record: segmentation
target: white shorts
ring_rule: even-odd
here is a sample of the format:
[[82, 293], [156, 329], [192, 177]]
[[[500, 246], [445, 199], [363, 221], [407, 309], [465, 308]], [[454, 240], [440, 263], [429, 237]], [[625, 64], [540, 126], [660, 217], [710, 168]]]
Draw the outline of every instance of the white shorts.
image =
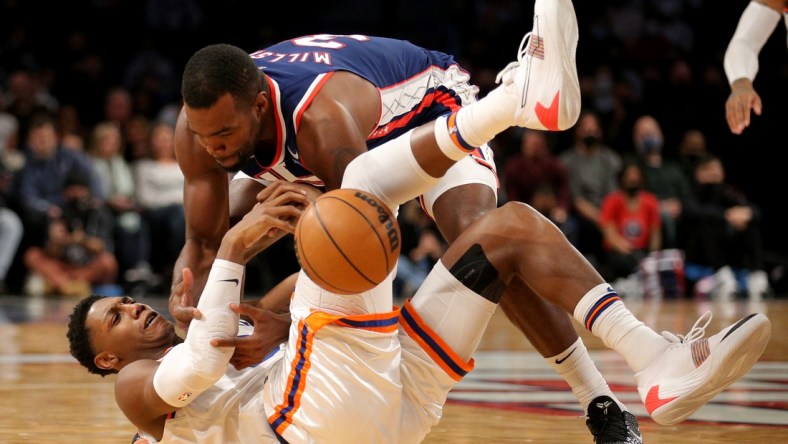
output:
[[[334, 295], [321, 289], [301, 271], [291, 305], [292, 324], [284, 358], [271, 373], [263, 392], [266, 416], [273, 429], [289, 443], [419, 443], [438, 421], [449, 390], [472, 368], [472, 362], [463, 362], [420, 319], [407, 302], [401, 311], [389, 305], [386, 311], [366, 310], [375, 305], [366, 300], [375, 295], [368, 293], [352, 296]], [[391, 291], [390, 280], [375, 289], [380, 292]], [[342, 304], [339, 298], [351, 301]]]

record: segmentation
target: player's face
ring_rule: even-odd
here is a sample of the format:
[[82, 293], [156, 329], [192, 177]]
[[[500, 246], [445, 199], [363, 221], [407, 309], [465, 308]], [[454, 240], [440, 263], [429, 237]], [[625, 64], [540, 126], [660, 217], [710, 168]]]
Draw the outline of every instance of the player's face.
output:
[[150, 358], [174, 343], [176, 337], [173, 325], [165, 318], [152, 309], [147, 305], [135, 302], [131, 297], [106, 297], [94, 302], [87, 314], [86, 326], [90, 332], [92, 347], [97, 354], [107, 352], [116, 356], [125, 363], [132, 362], [137, 359]]
[[258, 138], [260, 123], [254, 107], [236, 106], [236, 102], [229, 93], [223, 96], [211, 107], [198, 109], [185, 106], [185, 111], [189, 127], [199, 143], [216, 161], [223, 168], [229, 172], [238, 172], [252, 158]]

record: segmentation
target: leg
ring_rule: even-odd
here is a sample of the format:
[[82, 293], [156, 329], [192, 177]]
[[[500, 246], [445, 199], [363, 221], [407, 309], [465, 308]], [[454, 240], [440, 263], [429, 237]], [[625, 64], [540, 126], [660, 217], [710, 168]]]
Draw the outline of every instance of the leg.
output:
[[4, 282], [8, 271], [14, 258], [23, 235], [23, 225], [19, 217], [12, 211], [6, 208], [0, 207], [0, 232], [3, 236], [0, 240], [0, 285]]
[[[551, 366], [566, 380], [585, 412], [593, 401], [602, 395], [617, 403], [621, 410], [627, 409], [615, 396], [591, 359], [582, 341], [578, 336], [570, 319], [564, 310], [540, 297], [515, 274], [509, 283], [500, 304], [509, 320], [517, 326]], [[465, 183], [477, 176], [482, 183], [470, 183], [451, 188], [444, 192], [431, 204], [434, 195], [432, 191], [425, 196], [425, 206], [433, 215], [443, 235], [449, 242], [453, 242], [469, 225], [496, 207], [495, 184], [494, 179], [484, 182], [482, 178], [493, 176], [491, 171], [475, 162], [457, 166], [467, 167], [462, 174], [451, 169], [442, 180]], [[556, 242], [568, 242], [559, 236], [549, 239]], [[588, 285], [602, 283], [600, 279], [590, 279]]]
[[506, 284], [517, 274], [537, 293], [544, 296], [570, 313], [588, 329], [625, 358], [636, 375], [639, 393], [652, 417], [660, 424], [675, 424], [685, 419], [709, 400], [745, 374], [761, 355], [770, 337], [771, 329], [769, 320], [763, 314], [752, 314], [708, 338], [702, 338], [711, 317], [709, 312], [701, 318], [686, 336], [665, 333], [661, 336], [634, 317], [609, 285], [601, 282], [601, 278], [582, 256], [567, 243], [552, 243], [548, 240], [561, 234], [554, 225], [545, 223], [536, 211], [523, 204], [510, 203], [476, 222], [463, 233], [444, 255], [446, 264], [451, 264], [474, 244], [479, 244]]
[[[535, 348], [544, 356], [554, 356], [568, 349], [578, 338], [571, 321], [563, 310], [543, 301], [516, 277], [511, 285], [511, 289], [500, 303], [507, 317], [524, 333]], [[473, 222], [496, 207], [496, 195], [490, 187], [478, 184], [469, 184], [450, 189], [440, 196], [432, 207], [434, 217], [445, 239], [451, 243]]]
[[61, 261], [52, 258], [45, 254], [42, 248], [38, 247], [30, 247], [24, 254], [24, 262], [26, 267], [33, 272], [40, 274], [45, 280], [50, 287], [60, 290], [68, 285], [71, 281], [65, 266]]
[[92, 285], [97, 284], [111, 284], [115, 283], [118, 270], [118, 263], [114, 255], [105, 251], [96, 256], [92, 261], [84, 266], [79, 267], [75, 269], [73, 274], [77, 279], [85, 281]]

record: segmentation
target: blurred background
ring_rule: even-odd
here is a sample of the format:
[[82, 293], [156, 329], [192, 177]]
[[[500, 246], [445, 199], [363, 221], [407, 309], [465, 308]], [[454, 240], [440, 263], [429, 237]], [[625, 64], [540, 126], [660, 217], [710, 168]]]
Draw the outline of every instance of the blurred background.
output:
[[[406, 39], [418, 45], [454, 54], [484, 96], [493, 86], [496, 73], [514, 59], [523, 35], [531, 29], [533, 5], [516, 0], [402, 0], [269, 2], [173, 0], [106, 0], [74, 1], [0, 0], [0, 156], [3, 166], [1, 207], [18, 215], [23, 231], [5, 276], [0, 276], [3, 294], [81, 294], [87, 291], [168, 293], [171, 268], [183, 239], [183, 217], [175, 191], [181, 185], [171, 152], [171, 127], [180, 108], [179, 85], [182, 68], [192, 53], [206, 44], [228, 42], [252, 52], [287, 38], [317, 33], [378, 35]], [[726, 124], [724, 104], [730, 90], [723, 69], [723, 55], [747, 0], [716, 2], [705, 0], [608, 0], [603, 2], [575, 1], [580, 31], [577, 59], [584, 106], [597, 117], [596, 141], [624, 159], [640, 155], [632, 130], [640, 116], [653, 116], [663, 135], [661, 155], [681, 165], [680, 146], [695, 154], [704, 148], [721, 159], [727, 184], [760, 213], [761, 263], [750, 268], [767, 273], [771, 297], [788, 293], [788, 218], [783, 207], [788, 174], [782, 160], [788, 145], [783, 133], [788, 120], [788, 56], [786, 28], [780, 23], [760, 53], [761, 67], [754, 84], [763, 101], [763, 115], [755, 118], [743, 135], [732, 135]], [[24, 177], [25, 164], [36, 163], [36, 150], [45, 150], [49, 139], [58, 151], [76, 152], [63, 162], [91, 167], [96, 181], [79, 180], [78, 174], [63, 178], [62, 187], [46, 190], [62, 212], [32, 202], [30, 187], [45, 185], [49, 172], [38, 170], [38, 177]], [[252, 263], [261, 273], [249, 274], [248, 291], [261, 291], [296, 268], [291, 245], [284, 242]], [[82, 251], [61, 246], [58, 255], [87, 268], [79, 278], [44, 279], [43, 257], [54, 255], [51, 240], [76, 233], [101, 242], [84, 243]], [[440, 241], [421, 235], [435, 229], [422, 216], [401, 212], [411, 239], [405, 254], [434, 262], [441, 252]], [[502, 180], [500, 203], [510, 199], [504, 169], [520, 154], [524, 132], [511, 129], [492, 142]], [[548, 150], [557, 157], [571, 150], [585, 136], [576, 128], [547, 135]], [[604, 267], [604, 255], [596, 246], [581, 249], [597, 265]], [[53, 226], [53, 220], [65, 219], [70, 208], [75, 206], [77, 225]], [[418, 283], [401, 278], [397, 289], [405, 295]], [[686, 236], [678, 235], [670, 249], [685, 252]], [[676, 298], [711, 292], [684, 287]], [[7, 243], [19, 231], [7, 228], [0, 235]], [[47, 139], [47, 118], [51, 119], [54, 138]], [[743, 283], [738, 298], [748, 293]], [[630, 277], [625, 273], [609, 279]]]

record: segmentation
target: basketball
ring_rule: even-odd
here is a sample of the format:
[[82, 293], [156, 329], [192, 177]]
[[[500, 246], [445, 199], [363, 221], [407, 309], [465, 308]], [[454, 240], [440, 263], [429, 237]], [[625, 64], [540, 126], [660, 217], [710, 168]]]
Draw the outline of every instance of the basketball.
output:
[[376, 197], [366, 192], [354, 189], [337, 189], [322, 195], [303, 213], [295, 228], [296, 253], [301, 267], [310, 278], [323, 289], [338, 294], [356, 294], [372, 289], [387, 277], [395, 265], [400, 253], [400, 234], [398, 222], [390, 210]]

